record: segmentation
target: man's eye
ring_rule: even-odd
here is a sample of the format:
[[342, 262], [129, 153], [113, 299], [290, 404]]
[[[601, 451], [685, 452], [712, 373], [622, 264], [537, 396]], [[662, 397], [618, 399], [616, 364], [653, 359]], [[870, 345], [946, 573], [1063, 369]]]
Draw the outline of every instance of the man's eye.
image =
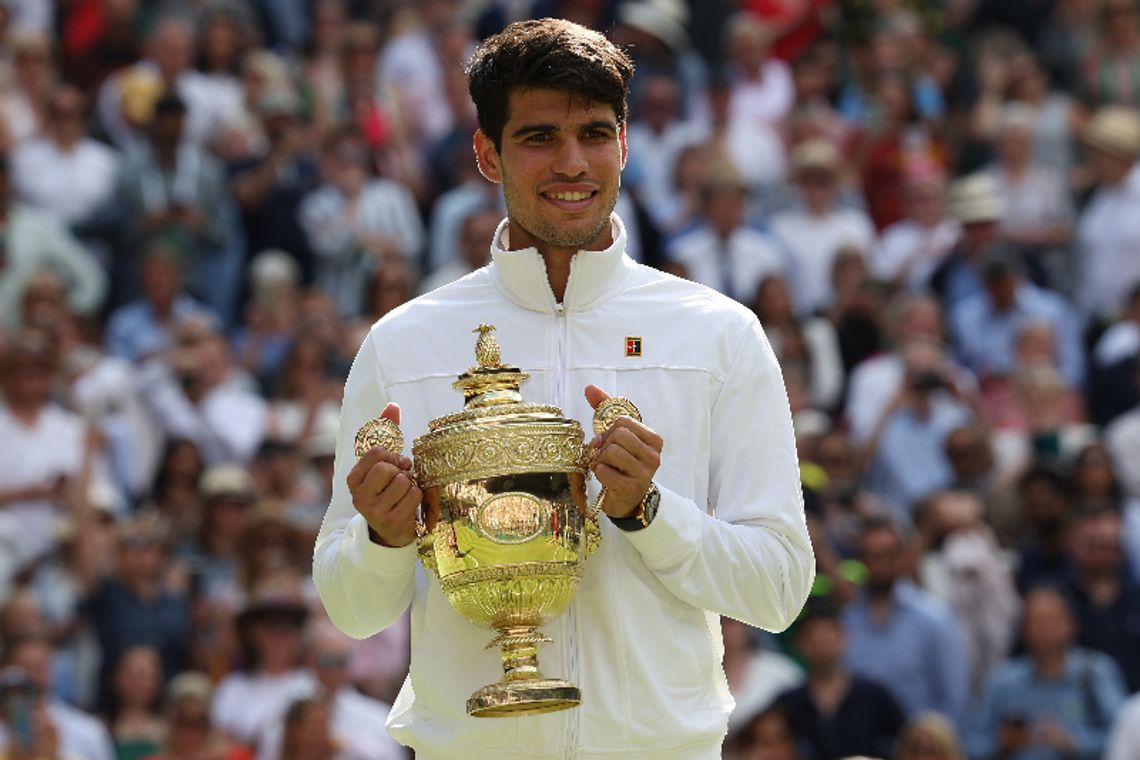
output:
[[585, 136], [587, 139], [594, 140], [604, 140], [609, 139], [610, 135], [608, 131], [600, 129], [594, 129], [588, 131]]
[[534, 133], [525, 137], [524, 142], [531, 144], [535, 144], [546, 143], [553, 139], [552, 136], [547, 133]]

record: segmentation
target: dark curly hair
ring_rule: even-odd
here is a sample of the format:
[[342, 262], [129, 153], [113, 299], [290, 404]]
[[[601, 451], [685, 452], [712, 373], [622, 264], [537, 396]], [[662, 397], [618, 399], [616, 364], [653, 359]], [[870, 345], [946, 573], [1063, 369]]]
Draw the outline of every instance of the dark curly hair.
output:
[[511, 91], [530, 89], [551, 89], [563, 91], [612, 106], [619, 125], [625, 125], [626, 101], [634, 66], [630, 57], [600, 33], [565, 20], [547, 18], [513, 23], [479, 45], [466, 69], [470, 94], [476, 106], [479, 129], [500, 149], [503, 129], [509, 118], [508, 107]]

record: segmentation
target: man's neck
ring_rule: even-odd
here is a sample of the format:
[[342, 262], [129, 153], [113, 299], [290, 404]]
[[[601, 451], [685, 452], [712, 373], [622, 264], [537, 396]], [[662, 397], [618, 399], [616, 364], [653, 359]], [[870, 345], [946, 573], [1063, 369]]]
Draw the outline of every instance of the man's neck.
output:
[[1045, 654], [1033, 657], [1035, 668], [1039, 676], [1045, 679], [1056, 679], [1063, 675], [1065, 662], [1065, 651], [1059, 651]]
[[25, 401], [11, 398], [6, 400], [9, 413], [24, 425], [30, 427], [34, 426], [38, 420], [41, 412], [45, 406], [43, 402], [29, 401]]

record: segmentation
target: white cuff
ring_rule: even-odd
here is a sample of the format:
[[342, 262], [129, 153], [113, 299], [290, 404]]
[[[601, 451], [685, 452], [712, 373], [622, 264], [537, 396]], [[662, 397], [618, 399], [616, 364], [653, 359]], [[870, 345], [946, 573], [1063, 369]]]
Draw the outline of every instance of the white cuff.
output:
[[349, 520], [342, 543], [342, 550], [350, 561], [357, 565], [380, 575], [395, 576], [405, 575], [413, 570], [417, 555], [415, 539], [404, 547], [387, 547], [374, 543], [369, 536], [368, 524], [362, 515], [358, 513]]
[[687, 559], [686, 555], [695, 552], [699, 542], [700, 532], [701, 511], [695, 503], [663, 487], [658, 485], [661, 497], [657, 513], [649, 526], [637, 531], [619, 531], [631, 542], [641, 555], [647, 567], [660, 570], [675, 566]]

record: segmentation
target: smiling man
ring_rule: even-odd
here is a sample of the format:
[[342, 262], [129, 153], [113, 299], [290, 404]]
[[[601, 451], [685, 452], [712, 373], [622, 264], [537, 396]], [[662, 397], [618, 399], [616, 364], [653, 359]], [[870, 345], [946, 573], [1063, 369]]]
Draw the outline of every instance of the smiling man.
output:
[[[785, 629], [800, 611], [815, 574], [805, 523], [788, 402], [778, 364], [754, 314], [714, 291], [636, 264], [625, 253], [625, 227], [613, 210], [626, 157], [625, 122], [631, 59], [599, 34], [568, 22], [547, 19], [513, 24], [481, 45], [468, 67], [470, 92], [477, 108], [476, 160], [486, 179], [502, 185], [508, 213], [490, 242], [492, 264], [393, 311], [377, 323], [363, 343], [346, 384], [331, 501], [315, 550], [314, 578], [333, 623], [360, 638], [391, 625], [412, 607], [412, 667], [388, 720], [390, 733], [428, 760], [447, 758], [718, 758], [732, 704], [721, 663], [720, 614], [772, 631]], [[532, 375], [524, 390], [528, 401], [555, 404], [584, 424], [609, 393], [630, 397], [642, 411], [646, 424], [624, 417], [597, 439], [594, 475], [607, 490], [600, 548], [587, 564], [572, 607], [545, 627], [555, 642], [543, 649], [543, 666], [582, 687], [582, 706], [548, 715], [488, 720], [466, 716], [463, 702], [473, 690], [497, 677], [498, 658], [482, 650], [487, 637], [451, 608], [436, 581], [416, 565], [415, 518], [422, 497], [404, 459], [377, 447], [356, 461], [352, 443], [358, 427], [378, 413], [399, 423], [408, 438], [426, 433], [428, 419], [455, 411], [461, 402], [450, 383], [468, 366], [474, 325], [494, 323], [506, 358]]]

